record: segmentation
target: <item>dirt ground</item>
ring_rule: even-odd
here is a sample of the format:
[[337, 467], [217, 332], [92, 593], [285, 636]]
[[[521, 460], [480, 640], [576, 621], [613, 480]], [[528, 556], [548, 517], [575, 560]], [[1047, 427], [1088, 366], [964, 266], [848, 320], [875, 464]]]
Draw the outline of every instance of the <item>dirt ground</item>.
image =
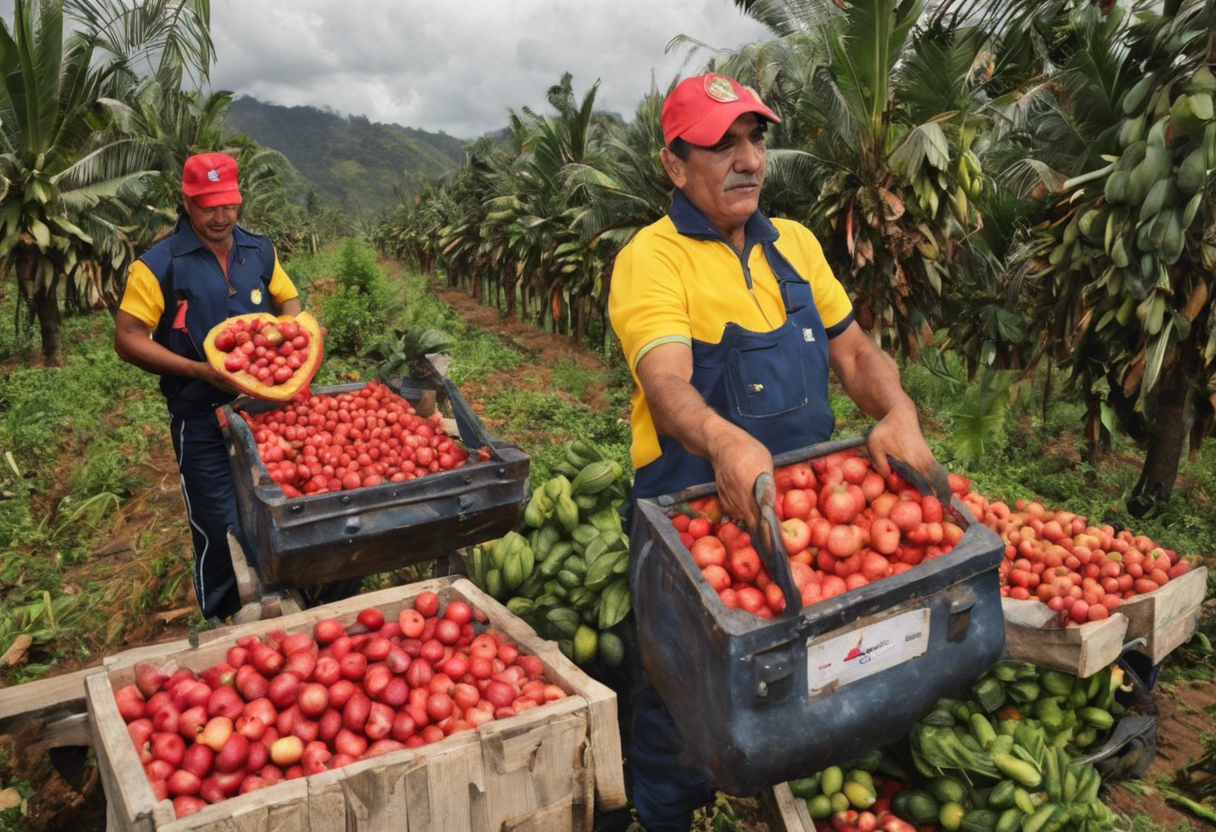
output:
[[[1147, 776], [1129, 788], [1116, 786], [1109, 796], [1110, 805], [1128, 816], [1145, 815], [1153, 825], [1135, 828], [1169, 830], [1216, 829], [1213, 825], [1166, 802], [1157, 784], [1173, 780], [1179, 769], [1201, 756], [1216, 731], [1216, 683], [1184, 682], [1156, 688], [1155, 700], [1159, 711], [1157, 754]], [[147, 571], [148, 558], [169, 548], [189, 558], [189, 537], [185, 523], [174, 520], [183, 516], [174, 460], [170, 448], [149, 462], [150, 485], [128, 502], [114, 522], [112, 541], [94, 552], [96, 562], [108, 562], [115, 580], [127, 581]], [[461, 387], [473, 410], [481, 411], [485, 392], [505, 385], [550, 391], [549, 370], [561, 360], [576, 360], [590, 370], [602, 369], [603, 363], [568, 337], [548, 334], [516, 320], [504, 319], [497, 310], [480, 306], [461, 291], [442, 289], [437, 294], [476, 329], [497, 334], [525, 356], [526, 367], [497, 372]], [[104, 807], [95, 767], [87, 766], [79, 792], [44, 761], [29, 761], [20, 774], [38, 790], [29, 802], [31, 812], [22, 830], [72, 830], [82, 832], [104, 828]], [[158, 611], [126, 646], [183, 638], [189, 629], [179, 608]], [[733, 828], [755, 830], [768, 828], [751, 803], [735, 805], [740, 823]], [[602, 386], [590, 388], [582, 400], [593, 406], [605, 404]], [[56, 668], [56, 674], [76, 669], [83, 663]], [[192, 594], [185, 599], [187, 610], [193, 602]]]

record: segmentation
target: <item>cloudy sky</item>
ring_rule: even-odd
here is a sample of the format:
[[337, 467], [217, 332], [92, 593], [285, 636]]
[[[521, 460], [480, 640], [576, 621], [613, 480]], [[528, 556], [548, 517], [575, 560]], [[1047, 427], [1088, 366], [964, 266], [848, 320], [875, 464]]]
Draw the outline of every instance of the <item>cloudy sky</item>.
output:
[[212, 71], [212, 85], [282, 105], [312, 105], [469, 139], [506, 125], [506, 109], [526, 106], [546, 110], [545, 92], [567, 70], [573, 74], [575, 93], [581, 97], [598, 78], [597, 107], [629, 117], [654, 77], [662, 89], [674, 76], [694, 73], [708, 53], [698, 53], [685, 68], [686, 50], [664, 53], [671, 38], [682, 33], [720, 49], [768, 38], [768, 30], [738, 12], [730, 0], [468, 0], [454, 3], [406, 0], [212, 0], [212, 32], [219, 57]]

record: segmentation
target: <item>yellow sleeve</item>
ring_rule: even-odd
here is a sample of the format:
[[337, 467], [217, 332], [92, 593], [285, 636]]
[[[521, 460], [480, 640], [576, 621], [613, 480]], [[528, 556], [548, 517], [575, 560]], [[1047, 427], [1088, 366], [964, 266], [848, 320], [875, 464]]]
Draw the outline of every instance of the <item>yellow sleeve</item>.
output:
[[276, 305], [280, 305], [284, 302], [298, 296], [298, 291], [289, 277], [280, 265], [276, 251], [273, 274], [268, 289]]
[[631, 369], [635, 369], [639, 360], [653, 347], [673, 341], [691, 345], [691, 328], [687, 297], [670, 255], [657, 246], [652, 235], [637, 238], [622, 250], [615, 260], [610, 289], [608, 308], [610, 319]]
[[164, 312], [164, 298], [158, 281], [144, 262], [136, 259], [129, 268], [125, 290], [119, 308], [146, 324], [150, 330], [155, 330]]
[[810, 230], [797, 223], [784, 224], [782, 240], [789, 227], [796, 229], [795, 235], [799, 251], [798, 271], [810, 284], [817, 309], [829, 337], [834, 337], [842, 332], [852, 320], [853, 307], [846, 291], [831, 269], [823, 253], [821, 244]]

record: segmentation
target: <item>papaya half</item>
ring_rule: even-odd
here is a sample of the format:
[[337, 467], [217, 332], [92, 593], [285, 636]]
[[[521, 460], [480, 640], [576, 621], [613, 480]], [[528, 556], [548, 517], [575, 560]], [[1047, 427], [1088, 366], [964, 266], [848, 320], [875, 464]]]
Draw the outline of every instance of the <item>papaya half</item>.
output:
[[208, 333], [204, 342], [204, 351], [209, 364], [226, 375], [233, 387], [246, 394], [261, 399], [283, 402], [289, 400], [312, 380], [320, 366], [323, 356], [323, 341], [321, 329], [315, 317], [307, 311], [297, 316], [276, 316], [265, 313], [251, 313], [230, 318], [217, 325]]

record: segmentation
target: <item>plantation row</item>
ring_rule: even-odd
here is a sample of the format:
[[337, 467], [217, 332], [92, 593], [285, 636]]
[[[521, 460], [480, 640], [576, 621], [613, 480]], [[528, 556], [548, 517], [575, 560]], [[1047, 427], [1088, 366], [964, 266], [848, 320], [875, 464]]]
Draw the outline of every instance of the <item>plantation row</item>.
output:
[[[704, 66], [753, 86], [783, 120], [771, 128], [763, 212], [802, 221], [814, 230], [852, 299], [860, 322], [887, 348], [913, 359], [934, 342], [966, 368], [956, 379], [977, 384], [976, 423], [1008, 405], [1037, 365], [1059, 366], [1084, 407], [1076, 426], [1085, 433], [1090, 461], [1108, 450], [1120, 430], [1147, 446], [1147, 463], [1128, 504], [1140, 515], [1170, 496], [1184, 447], [1197, 448], [1211, 430], [1216, 379], [1216, 318], [1213, 314], [1216, 136], [1213, 107], [1213, 6], [1190, 0], [1132, 14], [1132, 3], [1059, 0], [994, 4], [940, 3], [788, 4], [736, 2], [742, 10], [770, 26], [774, 37], [733, 50], [716, 50]], [[482, 301], [600, 349], [612, 349], [606, 306], [613, 259], [638, 229], [664, 215], [671, 188], [658, 157], [663, 141], [658, 118], [667, 89], [651, 88], [627, 124], [594, 110], [598, 82], [579, 99], [569, 73], [548, 91], [552, 114], [513, 109], [505, 139], [473, 143], [462, 169], [403, 205], [377, 230], [377, 245], [427, 274], [438, 271]], [[980, 430], [971, 443], [977, 460], [992, 439]]]

